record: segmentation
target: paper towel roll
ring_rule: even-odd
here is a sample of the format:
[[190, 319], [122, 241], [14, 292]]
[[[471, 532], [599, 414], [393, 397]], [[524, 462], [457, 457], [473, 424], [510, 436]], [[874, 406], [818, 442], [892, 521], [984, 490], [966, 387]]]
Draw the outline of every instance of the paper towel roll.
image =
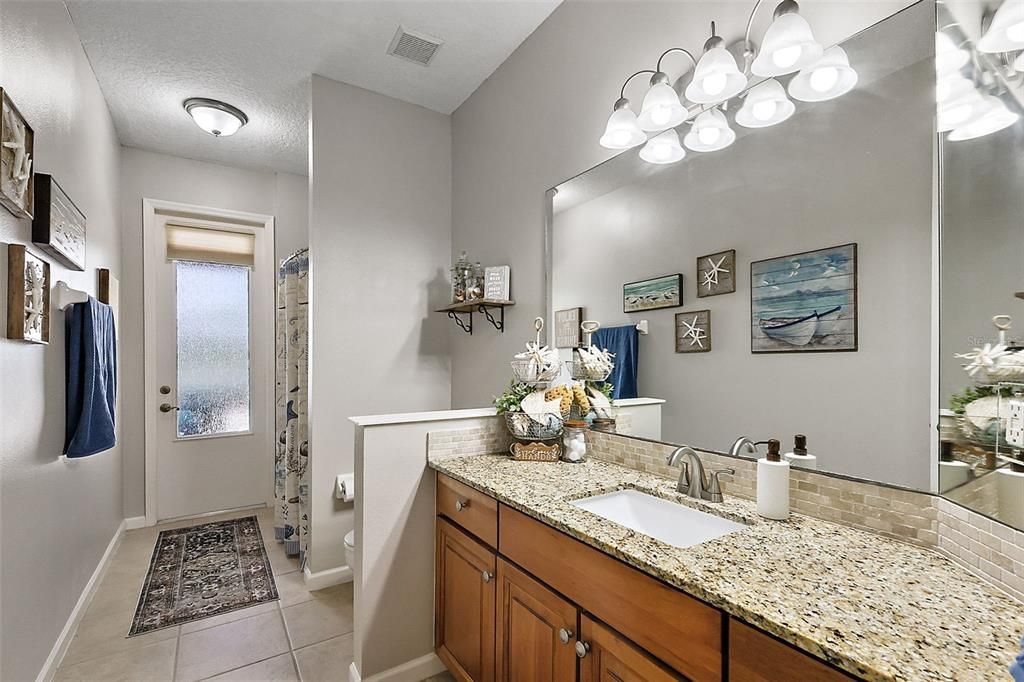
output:
[[354, 501], [355, 495], [355, 482], [354, 473], [337, 475], [335, 497], [345, 502], [350, 502]]
[[780, 462], [773, 462], [763, 458], [757, 462], [757, 474], [756, 505], [758, 514], [770, 519], [783, 520], [788, 519], [790, 502], [789, 491], [790, 464], [784, 461]]
[[1008, 467], [997, 469], [998, 514], [1001, 521], [1019, 527], [1024, 526], [1024, 472], [1017, 472]]

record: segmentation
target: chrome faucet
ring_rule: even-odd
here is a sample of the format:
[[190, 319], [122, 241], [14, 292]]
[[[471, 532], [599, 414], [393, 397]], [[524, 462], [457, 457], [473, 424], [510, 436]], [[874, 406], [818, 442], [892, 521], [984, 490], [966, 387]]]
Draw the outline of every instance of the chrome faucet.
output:
[[735, 457], [739, 457], [744, 454], [753, 455], [758, 455], [756, 445], [763, 443], [764, 441], [756, 443], [746, 436], [740, 436], [734, 443], [730, 449], [730, 456]]
[[735, 469], [721, 469], [712, 472], [709, 480], [701, 460], [695, 450], [687, 445], [678, 448], [669, 455], [666, 463], [670, 466], [682, 466], [676, 489], [680, 493], [684, 494], [692, 498], [706, 500], [712, 502], [722, 502], [724, 498], [721, 489], [719, 478], [722, 473], [735, 474]]

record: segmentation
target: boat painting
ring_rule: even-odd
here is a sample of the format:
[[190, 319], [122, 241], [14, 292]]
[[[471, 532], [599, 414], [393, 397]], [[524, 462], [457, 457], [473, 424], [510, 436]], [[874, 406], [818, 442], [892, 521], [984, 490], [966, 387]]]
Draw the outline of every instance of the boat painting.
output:
[[751, 350], [755, 353], [794, 352], [857, 351], [857, 288], [856, 243], [751, 263]]
[[682, 294], [683, 278], [682, 274], [674, 274], [631, 283], [623, 285], [623, 311], [627, 313], [682, 306]]

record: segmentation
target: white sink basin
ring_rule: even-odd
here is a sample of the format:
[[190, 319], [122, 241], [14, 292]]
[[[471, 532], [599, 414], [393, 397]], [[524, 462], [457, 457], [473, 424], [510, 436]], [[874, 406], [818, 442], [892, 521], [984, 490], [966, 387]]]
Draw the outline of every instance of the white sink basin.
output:
[[574, 501], [573, 505], [626, 527], [680, 548], [693, 546], [745, 528], [742, 524], [634, 490], [621, 490]]

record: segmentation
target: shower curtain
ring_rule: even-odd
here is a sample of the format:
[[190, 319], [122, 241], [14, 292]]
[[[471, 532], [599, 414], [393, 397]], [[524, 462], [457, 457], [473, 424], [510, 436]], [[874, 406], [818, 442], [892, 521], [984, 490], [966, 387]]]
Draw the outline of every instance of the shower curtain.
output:
[[308, 250], [302, 249], [281, 263], [277, 283], [276, 348], [276, 430], [277, 436], [275, 456], [275, 538], [283, 543], [287, 555], [298, 555], [301, 564], [305, 563], [309, 534], [309, 458], [307, 409], [308, 369], [308, 286]]

